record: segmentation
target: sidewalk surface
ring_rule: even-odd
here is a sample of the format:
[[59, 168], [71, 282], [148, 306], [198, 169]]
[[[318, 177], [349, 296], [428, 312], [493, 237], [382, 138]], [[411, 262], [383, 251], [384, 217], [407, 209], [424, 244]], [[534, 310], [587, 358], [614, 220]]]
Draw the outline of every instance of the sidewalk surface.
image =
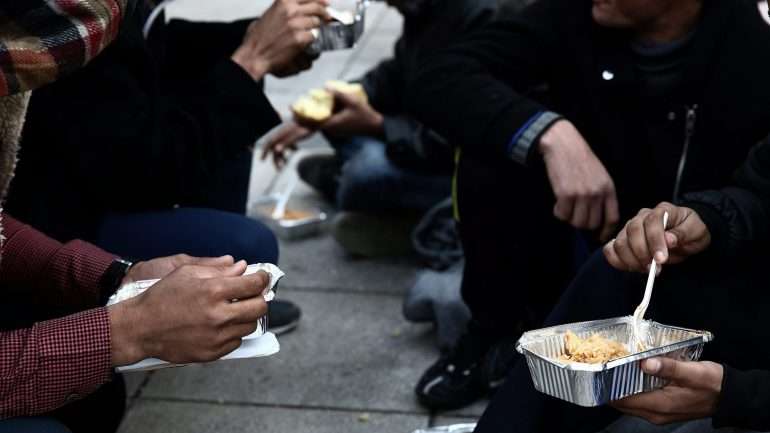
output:
[[[282, 348], [280, 354], [267, 359], [230, 362], [127, 375], [129, 386], [129, 409], [120, 433], [188, 432], [331, 433], [363, 432], [378, 433], [410, 433], [419, 427], [472, 421], [482, 413], [484, 405], [478, 404], [462, 411], [439, 415], [428, 413], [417, 404], [412, 388], [422, 372], [438, 355], [432, 326], [410, 324], [403, 319], [401, 312], [402, 296], [413, 281], [418, 265], [413, 259], [389, 260], [357, 260], [347, 257], [328, 234], [302, 241], [282, 242], [280, 266], [287, 273], [278, 296], [296, 302], [303, 310], [302, 322], [297, 330], [279, 338]], [[367, 17], [367, 31], [358, 46], [353, 50], [325, 54], [310, 71], [288, 80], [268, 79], [267, 88], [273, 105], [287, 117], [289, 104], [311, 87], [322, 86], [327, 79], [356, 77], [392, 53], [392, 46], [400, 31], [400, 15], [382, 4], [374, 3]], [[232, 19], [259, 13], [265, 0], [231, 0], [216, 2], [208, 0], [177, 0], [169, 11], [171, 15], [210, 20]], [[255, 161], [252, 183], [252, 199], [262, 194], [275, 174], [270, 164]], [[302, 184], [294, 200], [320, 205], [316, 196]], [[317, 150], [326, 146], [322, 139], [316, 137], [305, 146]]]

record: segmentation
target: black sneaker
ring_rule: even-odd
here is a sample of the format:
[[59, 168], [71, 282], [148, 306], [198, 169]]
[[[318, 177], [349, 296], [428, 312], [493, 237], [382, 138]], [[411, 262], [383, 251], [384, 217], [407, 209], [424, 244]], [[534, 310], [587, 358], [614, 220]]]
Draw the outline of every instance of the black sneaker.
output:
[[465, 334], [458, 342], [454, 349], [446, 353], [424, 373], [419, 381], [415, 390], [419, 401], [424, 407], [433, 410], [450, 410], [462, 408], [475, 402], [486, 394], [486, 389], [484, 385], [481, 373], [482, 362], [488, 346], [479, 343], [469, 334]]
[[300, 160], [297, 166], [297, 171], [300, 178], [305, 182], [315, 189], [329, 202], [335, 203], [341, 169], [341, 164], [338, 158], [333, 155], [311, 155]]
[[282, 300], [274, 300], [268, 303], [268, 331], [278, 335], [284, 334], [293, 330], [298, 326], [301, 316], [301, 311], [298, 306], [288, 301]]
[[517, 339], [510, 338], [502, 341], [494, 345], [487, 353], [482, 363], [481, 370], [481, 377], [485, 387], [493, 394], [504, 382], [517, 360], [521, 359], [515, 347]]

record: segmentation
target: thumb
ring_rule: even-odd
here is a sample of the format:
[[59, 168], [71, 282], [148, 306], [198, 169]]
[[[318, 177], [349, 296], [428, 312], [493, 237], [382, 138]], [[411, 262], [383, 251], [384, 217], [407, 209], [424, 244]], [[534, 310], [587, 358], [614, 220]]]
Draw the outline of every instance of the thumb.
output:
[[235, 276], [239, 276], [243, 275], [247, 268], [247, 264], [245, 260], [241, 260], [230, 266], [223, 266], [219, 268], [222, 270], [222, 276], [227, 277]]
[[354, 96], [350, 94], [342, 92], [332, 89], [326, 89], [333, 94], [335, 102], [335, 109], [340, 108], [345, 108], [349, 107], [352, 108], [356, 107], [360, 105], [360, 101]]
[[642, 362], [642, 369], [645, 373], [664, 379], [677, 382], [687, 382], [689, 377], [688, 370], [693, 363], [687, 363], [667, 358], [658, 357], [649, 359]]
[[191, 257], [189, 260], [189, 264], [203, 266], [224, 267], [233, 266], [234, 262], [234, 258], [230, 255], [226, 255], [219, 257]]

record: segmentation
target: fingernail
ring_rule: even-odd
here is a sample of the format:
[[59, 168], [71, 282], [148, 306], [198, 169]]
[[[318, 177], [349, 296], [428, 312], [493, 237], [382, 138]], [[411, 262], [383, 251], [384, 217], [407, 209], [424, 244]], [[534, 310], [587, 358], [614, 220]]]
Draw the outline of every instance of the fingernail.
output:
[[666, 260], [667, 256], [665, 252], [663, 251], [657, 251], [655, 255], [657, 263], [662, 263]]
[[646, 373], [651, 374], [655, 374], [659, 372], [661, 368], [661, 361], [655, 358], [653, 358], [645, 361], [643, 365], [643, 369]]

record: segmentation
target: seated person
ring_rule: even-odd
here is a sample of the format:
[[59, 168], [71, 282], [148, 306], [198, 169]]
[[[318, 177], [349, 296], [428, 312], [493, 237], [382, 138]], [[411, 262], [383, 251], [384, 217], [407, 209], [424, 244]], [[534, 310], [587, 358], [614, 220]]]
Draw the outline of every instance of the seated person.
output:
[[426, 371], [416, 387], [421, 403], [436, 410], [463, 406], [501, 384], [511, 363], [514, 343], [523, 329], [538, 328], [578, 268], [576, 249], [593, 249], [614, 235], [619, 221], [630, 218], [638, 209], [681, 198], [684, 193], [722, 187], [745, 158], [749, 148], [770, 133], [770, 89], [766, 82], [770, 72], [770, 30], [760, 16], [753, 0], [726, 2], [694, 0], [537, 0], [518, 14], [495, 22], [425, 61], [409, 88], [411, 113], [462, 149], [457, 179], [460, 232], [466, 259], [462, 293], [472, 315], [467, 336]]
[[[770, 417], [767, 410], [770, 400], [770, 348], [764, 343], [768, 336], [766, 321], [768, 304], [767, 247], [770, 238], [770, 139], [752, 150], [748, 160], [737, 173], [733, 186], [685, 195], [677, 204], [662, 203], [653, 209], [643, 209], [626, 224], [625, 228], [584, 266], [548, 319], [547, 326], [630, 315], [642, 298], [649, 265], [653, 259], [663, 268], [657, 279], [646, 318], [669, 325], [714, 332], [715, 340], [705, 345], [704, 360], [700, 362], [684, 362], [667, 359], [652, 359], [642, 363], [645, 372], [673, 381], [663, 389], [613, 402], [610, 407], [585, 409], [548, 397], [535, 391], [525, 362], [518, 362], [488, 408], [477, 428], [476, 432], [595, 432], [606, 427], [623, 413], [657, 424], [699, 420], [689, 431], [707, 432], [724, 427], [755, 431], [770, 431]], [[632, 423], [635, 432], [673, 431], [672, 427], [658, 430], [652, 425], [622, 419], [607, 431], [621, 432]], [[663, 212], [669, 212], [668, 229], [663, 229]]]
[[[324, 3], [314, 0], [276, 0], [260, 20], [221, 24], [174, 21], [156, 31], [152, 43], [145, 42], [141, 29], [148, 10], [139, 2], [133, 15], [127, 18], [115, 43], [89, 66], [54, 84], [34, 92], [22, 140], [22, 154], [6, 208], [15, 215], [60, 240], [81, 238], [121, 255], [138, 260], [184, 253], [207, 257], [231, 254], [252, 264], [277, 258], [277, 242], [267, 227], [244, 216], [254, 141], [279, 123], [279, 117], [263, 93], [263, 77], [269, 73], [284, 76], [309, 68], [312, 60], [304, 52], [313, 39], [310, 30], [327, 18]], [[289, 330], [299, 322], [300, 310], [284, 300], [271, 305], [271, 325], [274, 332]]]
[[[111, 379], [113, 368], [131, 364], [149, 356], [179, 362], [212, 361], [240, 346], [241, 337], [252, 332], [268, 308], [261, 295], [268, 281], [264, 274], [243, 277], [245, 262], [234, 263], [232, 257], [208, 259], [174, 257], [129, 264], [83, 241], [59, 243], [3, 212], [0, 278], [0, 432], [109, 432], [117, 429], [126, 397], [122, 394], [102, 391], [79, 412], [57, 413], [66, 423], [54, 419], [52, 411], [89, 394]], [[17, 8], [6, 8], [0, 35], [0, 151], [0, 203], [4, 200], [13, 171], [29, 95], [23, 92], [66, 74], [90, 60], [115, 37], [120, 22], [128, 12], [125, 2], [106, 0], [69, 0], [64, 10], [56, 2], [30, 1]], [[101, 306], [121, 283], [146, 278], [164, 278], [153, 289], [132, 300], [107, 308]], [[69, 49], [88, 43], [92, 50]], [[243, 300], [236, 305], [230, 301], [234, 298]]]
[[[395, 55], [368, 72], [360, 81], [370, 103], [336, 92], [336, 114], [319, 125], [307, 127], [291, 122], [273, 136], [265, 146], [263, 158], [272, 153], [278, 167], [284, 163], [286, 150], [296, 149], [298, 143], [318, 130], [324, 133], [336, 151], [336, 155], [310, 157], [300, 161], [298, 168], [300, 177], [319, 191], [342, 211], [333, 224], [333, 232], [338, 241], [352, 253], [370, 256], [411, 250], [408, 234], [420, 216], [435, 205], [450, 196], [453, 149], [441, 136], [409, 115], [406, 109], [406, 83], [412, 78], [420, 61], [459, 35], [474, 30], [489, 20], [495, 9], [495, 0], [388, 0], [404, 17], [403, 34], [394, 47]], [[362, 238], [362, 227], [370, 227]]]

